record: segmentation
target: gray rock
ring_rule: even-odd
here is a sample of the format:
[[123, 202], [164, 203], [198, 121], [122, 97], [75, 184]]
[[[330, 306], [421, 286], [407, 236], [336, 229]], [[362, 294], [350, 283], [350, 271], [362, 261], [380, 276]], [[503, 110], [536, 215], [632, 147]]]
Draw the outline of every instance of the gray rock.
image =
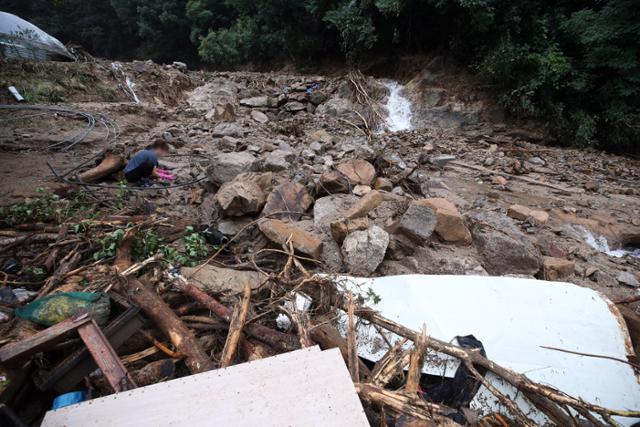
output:
[[306, 105], [298, 101], [289, 101], [283, 107], [286, 111], [293, 112], [301, 111], [306, 109]]
[[239, 101], [240, 105], [250, 107], [267, 107], [270, 105], [269, 98], [268, 96], [259, 96], [255, 97], [247, 98], [242, 99]]
[[353, 204], [355, 204], [359, 199], [358, 197], [350, 194], [337, 194], [320, 198], [316, 200], [313, 210], [314, 214], [314, 226], [315, 230], [324, 232], [330, 236], [330, 223], [343, 216]]
[[435, 211], [429, 207], [412, 203], [402, 217], [399, 224], [398, 231], [415, 241], [419, 243], [425, 242], [434, 232], [437, 222], [437, 216]]
[[277, 149], [265, 156], [262, 166], [262, 169], [268, 171], [272, 171], [276, 172], [288, 169], [292, 167], [292, 163], [296, 157], [295, 153], [291, 151], [281, 149]]
[[259, 123], [265, 123], [269, 121], [269, 117], [264, 113], [260, 111], [256, 110], [252, 110], [251, 115], [252, 119]]
[[496, 275], [517, 274], [534, 275], [542, 268], [543, 260], [540, 252], [535, 246], [506, 215], [481, 211], [475, 211], [467, 216], [473, 238], [483, 259], [483, 266], [489, 274]]
[[246, 151], [242, 152], [222, 153], [216, 154], [211, 160], [210, 164], [207, 171], [210, 181], [215, 184], [218, 185], [231, 181], [234, 177], [243, 172], [249, 171], [256, 160], [256, 158], [250, 153]]
[[245, 133], [245, 130], [237, 124], [224, 122], [225, 123], [220, 123], [213, 128], [212, 133], [213, 136], [216, 137], [230, 136], [235, 137], [243, 137]]
[[451, 161], [455, 160], [456, 158], [455, 156], [449, 155], [441, 155], [439, 156], [435, 156], [430, 158], [429, 161], [431, 164], [437, 167], [442, 167], [444, 166]]
[[220, 206], [225, 215], [230, 216], [240, 216], [259, 212], [265, 204], [266, 200], [266, 189], [271, 185], [272, 177], [271, 173], [260, 173], [247, 172], [236, 176], [233, 180], [222, 185], [215, 196], [215, 200]]
[[[249, 271], [237, 270], [205, 265], [202, 269], [189, 279], [195, 286], [205, 291], [218, 294], [223, 293], [241, 293], [247, 283], [254, 289], [258, 287], [263, 281], [261, 273], [253, 271]], [[198, 269], [194, 268], [183, 267], [180, 274], [189, 276]]]
[[374, 225], [367, 230], [357, 231], [350, 233], [345, 239], [342, 246], [342, 253], [345, 264], [350, 274], [367, 276], [374, 272], [383, 260], [389, 243], [389, 237], [388, 233], [379, 227]]
[[616, 278], [619, 283], [623, 285], [630, 286], [635, 288], [640, 287], [640, 283], [634, 274], [625, 271], [619, 273]]
[[223, 79], [217, 79], [202, 86], [197, 87], [187, 95], [187, 103], [193, 108], [201, 112], [209, 112], [217, 106], [229, 104], [235, 108], [238, 104], [237, 99], [237, 86], [229, 80]]

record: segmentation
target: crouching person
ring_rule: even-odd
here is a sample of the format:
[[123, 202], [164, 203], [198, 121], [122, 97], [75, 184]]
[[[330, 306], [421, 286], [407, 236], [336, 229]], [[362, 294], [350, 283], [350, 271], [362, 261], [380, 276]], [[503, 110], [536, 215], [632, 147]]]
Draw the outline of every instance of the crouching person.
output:
[[170, 180], [175, 179], [169, 172], [158, 168], [158, 159], [169, 155], [169, 145], [163, 141], [157, 141], [134, 155], [129, 161], [124, 170], [125, 177], [128, 182], [143, 186], [151, 184], [150, 179], [155, 178]]

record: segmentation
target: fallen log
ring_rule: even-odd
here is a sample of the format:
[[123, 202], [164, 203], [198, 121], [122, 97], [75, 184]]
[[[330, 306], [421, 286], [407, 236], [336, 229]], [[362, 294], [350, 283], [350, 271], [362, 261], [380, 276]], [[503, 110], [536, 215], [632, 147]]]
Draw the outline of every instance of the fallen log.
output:
[[[348, 349], [347, 342], [335, 327], [328, 323], [323, 323], [321, 324], [310, 328], [309, 333], [311, 340], [318, 344], [323, 351], [331, 348], [339, 348], [345, 363], [348, 363]], [[358, 359], [359, 365], [360, 381], [366, 381], [372, 376], [371, 372], [364, 362]]]
[[[504, 396], [481, 375], [473, 365], [477, 365], [492, 372], [523, 392], [525, 395], [534, 394], [543, 398], [543, 401], [531, 402], [534, 406], [550, 418], [554, 419], [563, 407], [569, 407], [587, 414], [593, 412], [601, 415], [604, 419], [614, 416], [631, 417], [636, 418], [640, 417], [640, 411], [611, 409], [587, 402], [565, 394], [551, 387], [532, 381], [524, 375], [508, 369], [501, 366], [483, 356], [478, 351], [468, 350], [431, 337], [429, 337], [428, 348], [457, 358], [465, 365], [472, 375], [476, 378], [510, 410], [522, 425], [535, 426], [534, 422], [528, 419], [511, 399]], [[384, 317], [370, 308], [361, 307], [356, 309], [356, 315], [400, 336], [416, 342], [420, 336], [418, 332], [397, 323]], [[342, 309], [346, 310], [347, 306], [343, 303]], [[535, 405], [541, 402], [545, 404]], [[609, 422], [608, 425], [616, 425]]]
[[422, 330], [415, 343], [415, 347], [410, 356], [410, 363], [405, 386], [405, 392], [412, 394], [416, 394], [420, 388], [420, 380], [424, 363], [424, 359], [426, 351], [427, 339], [426, 326], [423, 326]]
[[[299, 348], [299, 343], [295, 337], [269, 328], [260, 324], [254, 323], [245, 326], [246, 332], [253, 337], [283, 351], [291, 351]], [[232, 316], [232, 310], [220, 303], [197, 287], [192, 284], [188, 283], [181, 287], [181, 291], [209, 309], [217, 316], [226, 322], [230, 324]]]
[[90, 183], [95, 182], [113, 173], [117, 172], [125, 167], [126, 163], [123, 157], [115, 154], [107, 154], [100, 164], [78, 175], [81, 182]]
[[[137, 279], [133, 277], [128, 277], [115, 284], [115, 289], [127, 294], [131, 299], [170, 340], [175, 347], [177, 352], [185, 356], [185, 364], [192, 374], [214, 369], [214, 365], [191, 330], [187, 327], [161, 298]], [[134, 232], [128, 232], [123, 239], [116, 252], [116, 269], [120, 272], [124, 271], [132, 265], [131, 256]]]
[[236, 305], [230, 324], [229, 331], [220, 359], [220, 367], [223, 368], [230, 366], [235, 358], [239, 342], [242, 335], [242, 331], [247, 318], [251, 296], [251, 287], [249, 284], [245, 284], [243, 295], [241, 301]]

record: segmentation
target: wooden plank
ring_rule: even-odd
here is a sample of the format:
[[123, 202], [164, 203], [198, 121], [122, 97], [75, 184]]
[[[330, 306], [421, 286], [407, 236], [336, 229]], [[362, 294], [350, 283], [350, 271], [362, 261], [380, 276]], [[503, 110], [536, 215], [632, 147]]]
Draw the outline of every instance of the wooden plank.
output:
[[338, 349], [320, 351], [316, 346], [226, 368], [197, 374], [104, 397], [47, 412], [41, 427], [73, 427], [86, 426], [89, 422], [92, 427], [162, 427], [185, 425], [190, 427], [221, 426], [286, 426], [323, 427], [328, 426], [363, 427], [369, 425], [344, 362]]
[[[65, 393], [73, 390], [84, 377], [97, 368], [95, 361], [91, 357], [87, 348], [83, 346], [75, 351], [47, 372], [41, 371], [34, 379], [36, 386], [41, 390], [46, 390], [53, 387], [58, 393]], [[145, 320], [138, 314], [140, 309], [136, 306], [130, 306], [127, 310], [114, 319], [103, 331], [112, 347], [117, 350], [123, 343], [143, 326]]]
[[80, 326], [85, 324], [91, 321], [90, 316], [85, 313], [80, 315], [66, 320], [37, 333], [30, 337], [15, 343], [8, 344], [0, 349], [0, 363], [10, 363], [25, 358], [42, 350], [55, 343], [74, 331]]
[[130, 390], [136, 387], [135, 383], [122, 363], [111, 345], [95, 321], [92, 320], [78, 327], [78, 332], [81, 338], [84, 342], [96, 363], [109, 383], [116, 392]]

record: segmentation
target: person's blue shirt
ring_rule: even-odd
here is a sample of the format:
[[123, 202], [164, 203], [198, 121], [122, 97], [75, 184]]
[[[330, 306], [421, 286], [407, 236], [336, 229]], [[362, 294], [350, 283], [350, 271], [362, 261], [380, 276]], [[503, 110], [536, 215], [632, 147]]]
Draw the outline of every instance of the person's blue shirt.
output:
[[136, 182], [143, 178], [147, 178], [151, 177], [154, 168], [158, 166], [158, 159], [153, 149], [144, 149], [133, 156], [127, 164], [124, 170], [125, 178], [130, 182]]

